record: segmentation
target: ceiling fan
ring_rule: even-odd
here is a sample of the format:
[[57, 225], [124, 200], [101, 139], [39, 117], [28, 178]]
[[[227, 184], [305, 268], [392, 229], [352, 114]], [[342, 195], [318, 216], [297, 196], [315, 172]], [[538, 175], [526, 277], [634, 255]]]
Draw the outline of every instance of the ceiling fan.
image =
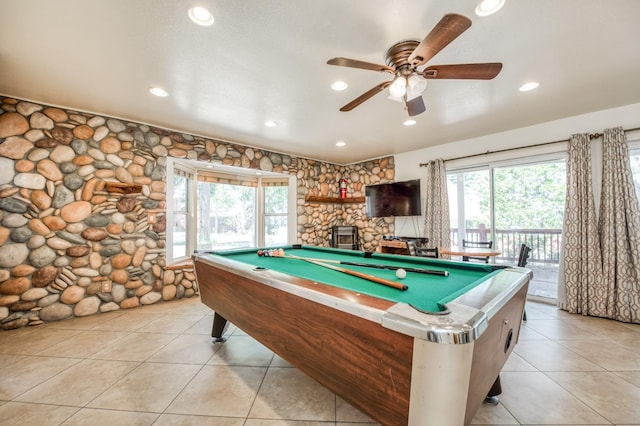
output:
[[328, 60], [327, 64], [389, 73], [395, 76], [393, 80], [381, 83], [361, 95], [342, 107], [340, 111], [349, 111], [353, 109], [388, 87], [391, 97], [403, 101], [409, 116], [415, 116], [425, 111], [425, 105], [421, 94], [426, 89], [427, 79], [469, 79], [490, 80], [497, 76], [502, 68], [502, 63], [481, 63], [429, 66], [422, 69], [417, 68], [425, 64], [434, 56], [471, 26], [471, 20], [461, 15], [455, 14], [446, 14], [421, 42], [414, 40], [406, 40], [395, 44], [388, 49], [385, 56], [387, 65], [382, 65], [346, 58], [339, 57]]

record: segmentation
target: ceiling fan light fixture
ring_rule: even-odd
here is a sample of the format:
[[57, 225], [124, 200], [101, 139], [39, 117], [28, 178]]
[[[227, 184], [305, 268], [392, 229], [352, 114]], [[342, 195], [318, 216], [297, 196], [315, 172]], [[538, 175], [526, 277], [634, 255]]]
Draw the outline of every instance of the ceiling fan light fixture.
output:
[[346, 82], [342, 81], [335, 81], [335, 82], [331, 84], [331, 89], [335, 91], [342, 91], [348, 88], [348, 84]]
[[211, 26], [214, 22], [214, 18], [212, 14], [206, 8], [202, 7], [193, 7], [188, 10], [188, 15], [191, 20], [195, 23], [202, 26]]
[[415, 74], [412, 74], [408, 79], [408, 84], [411, 91], [412, 92], [418, 94], [422, 94], [426, 88], [427, 86], [427, 81], [419, 76]]
[[500, 10], [503, 6], [506, 0], [481, 0], [476, 7], [475, 11], [476, 15], [481, 16], [488, 16], [495, 13]]
[[335, 145], [338, 147], [342, 147], [346, 146], [346, 142], [342, 141], [337, 141]]
[[403, 97], [406, 93], [407, 84], [407, 80], [405, 76], [397, 76], [393, 81], [389, 87], [389, 93], [394, 97], [399, 98]]
[[419, 96], [423, 93], [427, 86], [427, 81], [419, 76], [414, 74], [408, 78], [407, 99], [408, 100], [415, 98]]

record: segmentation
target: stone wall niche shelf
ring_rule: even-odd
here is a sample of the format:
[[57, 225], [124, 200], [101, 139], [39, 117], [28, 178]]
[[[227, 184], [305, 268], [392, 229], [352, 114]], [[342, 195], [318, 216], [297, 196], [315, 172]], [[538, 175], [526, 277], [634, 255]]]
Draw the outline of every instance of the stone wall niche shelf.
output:
[[118, 182], [106, 182], [105, 185], [106, 191], [110, 193], [129, 194], [134, 194], [142, 192], [142, 185], [126, 183]]
[[337, 197], [328, 197], [311, 195], [307, 195], [304, 200], [308, 202], [325, 203], [347, 204], [352, 203], [365, 203], [365, 196], [341, 198]]

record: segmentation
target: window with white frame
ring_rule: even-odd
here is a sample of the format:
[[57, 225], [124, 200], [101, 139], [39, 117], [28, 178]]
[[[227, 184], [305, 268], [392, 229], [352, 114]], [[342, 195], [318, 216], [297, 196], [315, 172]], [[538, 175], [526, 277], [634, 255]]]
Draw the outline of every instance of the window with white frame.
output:
[[193, 233], [190, 228], [193, 209], [192, 193], [194, 176], [193, 170], [174, 163], [172, 170], [171, 177], [168, 183], [168, 197], [171, 201], [171, 210], [168, 216], [169, 224], [169, 228], [167, 234], [169, 257], [174, 261], [183, 259], [187, 257], [191, 254], [187, 247], [190, 247]]
[[248, 247], [256, 247], [256, 214], [258, 179], [254, 176], [244, 176], [230, 175], [217, 172], [198, 171], [197, 198], [198, 223], [197, 230], [198, 250], [222, 249]]
[[280, 178], [264, 178], [260, 181], [263, 194], [263, 216], [262, 237], [263, 245], [268, 246], [274, 246], [285, 245], [288, 240], [288, 199], [288, 181]]
[[237, 168], [216, 166], [216, 172], [205, 166], [201, 168], [194, 162], [182, 162], [173, 159], [166, 168], [170, 173], [167, 178], [168, 222], [172, 227], [167, 233], [167, 258], [170, 263], [189, 257], [195, 250], [200, 251], [247, 247], [256, 247], [284, 245], [294, 241], [296, 232], [295, 226], [296, 202], [295, 177], [270, 173], [265, 176], [261, 172]]

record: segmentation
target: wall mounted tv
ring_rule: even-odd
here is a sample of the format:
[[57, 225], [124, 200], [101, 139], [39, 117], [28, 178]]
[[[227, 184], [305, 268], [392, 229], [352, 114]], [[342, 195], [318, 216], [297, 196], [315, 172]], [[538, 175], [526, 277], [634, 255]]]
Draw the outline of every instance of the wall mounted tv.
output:
[[366, 213], [367, 217], [409, 216], [421, 216], [420, 179], [407, 181], [374, 185], [369, 185], [365, 187], [365, 191]]

